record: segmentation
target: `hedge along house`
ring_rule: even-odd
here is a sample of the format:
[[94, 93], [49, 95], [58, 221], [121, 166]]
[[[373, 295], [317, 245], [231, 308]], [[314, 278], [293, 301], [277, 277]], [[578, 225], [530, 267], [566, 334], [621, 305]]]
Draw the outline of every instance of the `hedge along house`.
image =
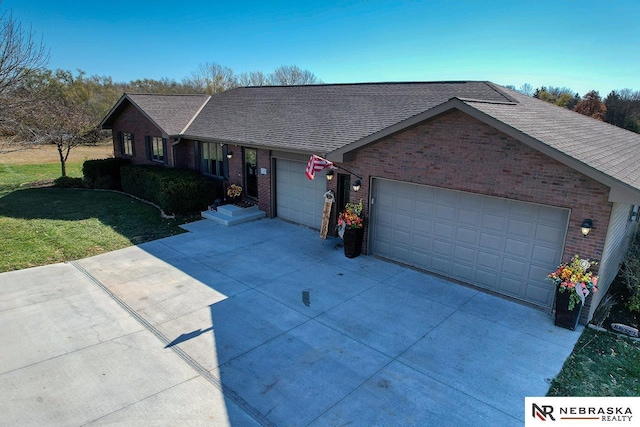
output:
[[[337, 196], [331, 221], [346, 202], [362, 199], [368, 220], [363, 251], [467, 283], [548, 310], [553, 306], [554, 285], [545, 279], [548, 272], [574, 255], [599, 260], [600, 290], [583, 314], [583, 321], [590, 317], [615, 275], [636, 227], [637, 207], [640, 203], [640, 135], [607, 124], [487, 82], [438, 82], [434, 83], [395, 83], [237, 88], [203, 100], [204, 106], [187, 111], [172, 97], [160, 95], [125, 95], [103, 122], [103, 127], [113, 129], [115, 156], [124, 156], [121, 134], [144, 134], [149, 121], [160, 124], [160, 117], [181, 117], [186, 124], [180, 134], [171, 134], [173, 153], [166, 166], [188, 167], [244, 187], [247, 197], [252, 199], [269, 215], [319, 229], [325, 190], [333, 190]], [[322, 173], [310, 182], [303, 173], [310, 154], [320, 155], [340, 166], [333, 181], [325, 180]], [[150, 104], [164, 107], [163, 113], [147, 111], [138, 96], [163, 99]], [[584, 219], [592, 219], [593, 228], [586, 238], [580, 230]], [[363, 179], [359, 193], [350, 189], [355, 177], [345, 169]], [[149, 158], [137, 151], [131, 156], [134, 162], [147, 163]]]

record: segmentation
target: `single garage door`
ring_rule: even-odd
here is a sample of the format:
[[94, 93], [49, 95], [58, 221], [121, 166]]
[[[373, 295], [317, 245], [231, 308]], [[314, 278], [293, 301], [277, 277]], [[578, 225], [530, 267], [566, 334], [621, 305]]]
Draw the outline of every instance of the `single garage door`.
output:
[[547, 308], [551, 307], [554, 296], [554, 288], [551, 282], [544, 279], [561, 261], [570, 210], [440, 188], [374, 178], [371, 213], [371, 253], [453, 278]]
[[309, 180], [305, 173], [306, 163], [282, 159], [276, 159], [276, 216], [293, 222], [320, 229], [324, 204], [324, 195], [326, 191], [326, 171], [316, 172], [314, 180]]

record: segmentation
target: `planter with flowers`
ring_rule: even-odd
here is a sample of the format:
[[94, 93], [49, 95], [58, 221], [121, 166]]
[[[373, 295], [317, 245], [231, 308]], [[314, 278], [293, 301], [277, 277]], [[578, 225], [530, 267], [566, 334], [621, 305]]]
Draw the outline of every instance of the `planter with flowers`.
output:
[[556, 298], [555, 325], [571, 330], [575, 330], [583, 307], [587, 296], [592, 292], [597, 292], [597, 287], [598, 277], [593, 274], [590, 269], [596, 262], [580, 258], [577, 254], [567, 263], [563, 263], [554, 271], [548, 274], [548, 279], [554, 282], [556, 286]]
[[338, 233], [344, 241], [344, 252], [346, 257], [351, 258], [358, 257], [361, 253], [361, 248], [363, 239], [364, 227], [364, 219], [362, 215], [362, 199], [358, 204], [352, 203], [347, 203], [344, 210], [340, 214], [338, 218], [337, 225]]
[[233, 203], [237, 202], [240, 200], [242, 193], [243, 190], [241, 186], [235, 184], [231, 184], [227, 189], [226, 194], [228, 199]]

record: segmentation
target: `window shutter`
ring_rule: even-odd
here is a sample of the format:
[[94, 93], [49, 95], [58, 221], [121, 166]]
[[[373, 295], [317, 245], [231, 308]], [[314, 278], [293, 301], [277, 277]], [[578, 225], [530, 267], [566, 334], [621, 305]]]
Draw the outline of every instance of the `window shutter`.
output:
[[167, 140], [166, 138], [162, 138], [162, 147], [163, 161], [165, 165], [168, 165], [168, 161], [167, 144]]
[[124, 154], [123, 141], [123, 134], [120, 130], [119, 132], [118, 130], [116, 138], [117, 139], [117, 143], [119, 147], [118, 151], [122, 154]]
[[201, 143], [198, 141], [193, 141], [194, 149], [194, 162], [195, 170], [202, 172], [201, 155]]
[[135, 134], [131, 133], [131, 142], [132, 156], [134, 157], [136, 156], [135, 143], [134, 135]]
[[146, 148], [147, 160], [151, 161], [153, 158], [153, 153], [152, 140], [150, 136], [145, 136], [145, 144]]

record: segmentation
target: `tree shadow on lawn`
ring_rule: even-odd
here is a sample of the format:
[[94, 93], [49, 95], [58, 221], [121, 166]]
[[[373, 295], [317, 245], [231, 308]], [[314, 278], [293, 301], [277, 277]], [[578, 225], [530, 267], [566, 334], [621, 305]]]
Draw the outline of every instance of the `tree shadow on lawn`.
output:
[[187, 222], [186, 218], [168, 219], [162, 219], [158, 210], [151, 206], [120, 193], [82, 189], [39, 188], [16, 190], [0, 198], [0, 216], [12, 218], [29, 220], [36, 219], [58, 221], [80, 221], [94, 218], [128, 239], [135, 244], [184, 232], [178, 225]]

